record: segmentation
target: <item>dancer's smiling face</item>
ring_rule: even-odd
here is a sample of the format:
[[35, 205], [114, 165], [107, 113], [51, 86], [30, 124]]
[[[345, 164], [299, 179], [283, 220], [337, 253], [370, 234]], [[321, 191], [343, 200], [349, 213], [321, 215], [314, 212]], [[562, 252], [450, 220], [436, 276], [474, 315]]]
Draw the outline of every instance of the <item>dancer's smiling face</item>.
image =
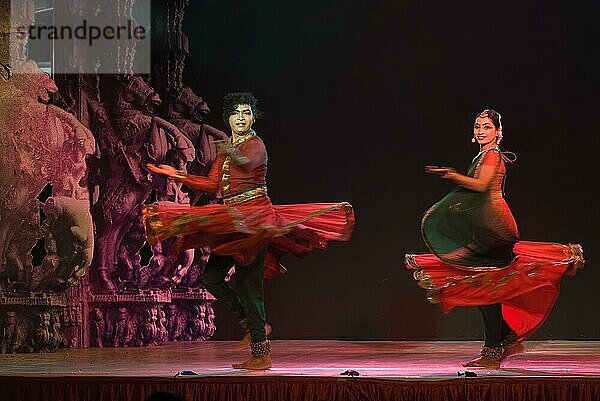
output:
[[473, 134], [475, 139], [479, 145], [484, 146], [492, 142], [496, 143], [500, 130], [496, 128], [492, 120], [488, 117], [480, 117], [482, 116], [476, 118], [474, 125]]

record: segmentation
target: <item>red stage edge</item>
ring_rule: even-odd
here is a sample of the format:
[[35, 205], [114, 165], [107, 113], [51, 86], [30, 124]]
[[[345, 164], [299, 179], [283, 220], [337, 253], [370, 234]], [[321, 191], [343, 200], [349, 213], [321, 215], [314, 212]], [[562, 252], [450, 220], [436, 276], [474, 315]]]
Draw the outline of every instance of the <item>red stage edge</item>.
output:
[[[268, 371], [250, 372], [230, 369], [230, 364], [246, 357], [247, 351], [234, 342], [174, 343], [152, 348], [61, 349], [56, 354], [20, 354], [0, 355], [0, 401], [24, 401], [53, 400], [76, 401], [142, 401], [153, 392], [169, 390], [182, 395], [186, 401], [307, 401], [410, 400], [421, 401], [555, 401], [600, 401], [600, 341], [532, 341], [526, 343], [527, 352], [511, 359], [498, 371], [468, 369], [478, 377], [457, 377], [457, 372], [465, 372], [460, 363], [477, 354], [481, 343], [469, 341], [407, 342], [308, 340], [280, 340], [272, 342], [274, 368]], [[357, 377], [339, 376], [345, 370], [356, 370], [361, 374]], [[197, 376], [177, 376], [181, 370], [193, 370]]]
[[174, 380], [163, 378], [134, 377], [124, 378], [91, 377], [29, 378], [0, 377], [1, 401], [44, 400], [111, 400], [142, 400], [153, 392], [169, 390], [184, 396], [186, 401], [205, 400], [235, 400], [354, 401], [377, 400], [427, 401], [474, 400], [482, 401], [537, 400], [593, 401], [600, 400], [600, 378], [578, 377], [543, 378], [494, 378], [416, 379], [396, 379], [305, 377], [198, 377]]

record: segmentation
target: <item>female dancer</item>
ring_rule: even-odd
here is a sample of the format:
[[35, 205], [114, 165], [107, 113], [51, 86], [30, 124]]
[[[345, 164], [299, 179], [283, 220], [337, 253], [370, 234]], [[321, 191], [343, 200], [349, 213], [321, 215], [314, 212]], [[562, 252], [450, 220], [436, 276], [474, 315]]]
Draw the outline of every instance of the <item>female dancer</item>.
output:
[[[143, 212], [147, 237], [150, 243], [178, 236], [176, 250], [210, 246], [211, 253], [202, 281], [208, 291], [230, 308], [241, 325], [250, 332], [252, 357], [243, 363], [233, 364], [234, 368], [259, 370], [271, 368], [270, 347], [265, 328], [265, 314], [263, 290], [263, 277], [270, 277], [286, 271], [278, 260], [284, 254], [303, 255], [316, 248], [324, 249], [329, 240], [349, 240], [353, 229], [354, 217], [352, 208], [348, 203], [322, 204], [272, 205], [266, 187], [267, 153], [263, 142], [252, 129], [257, 114], [256, 100], [251, 93], [231, 93], [224, 97], [223, 120], [230, 125], [231, 140], [222, 145], [220, 154], [206, 177], [184, 174], [169, 166], [148, 165], [149, 169], [206, 192], [222, 194], [224, 204], [191, 207], [159, 204], [145, 206]], [[224, 280], [233, 264], [236, 264], [236, 290]]]
[[426, 171], [460, 185], [426, 212], [422, 221], [422, 235], [432, 254], [417, 255], [409, 254], [405, 256], [406, 267], [415, 270], [414, 276], [419, 285], [427, 290], [429, 302], [440, 303], [443, 311], [447, 312], [456, 306], [478, 306], [483, 318], [484, 342], [479, 358], [466, 362], [464, 366], [498, 369], [505, 358], [524, 351], [521, 342], [535, 331], [546, 319], [558, 295], [560, 279], [563, 274], [574, 275], [577, 269], [584, 267], [582, 249], [579, 245], [520, 241], [516, 223], [508, 206], [503, 197], [503, 186], [507, 162], [515, 161], [508, 156], [513, 154], [500, 151], [499, 143], [502, 138], [501, 116], [495, 110], [485, 110], [477, 116], [474, 126], [472, 142], [477, 142], [481, 148], [464, 176], [451, 167], [426, 166]]

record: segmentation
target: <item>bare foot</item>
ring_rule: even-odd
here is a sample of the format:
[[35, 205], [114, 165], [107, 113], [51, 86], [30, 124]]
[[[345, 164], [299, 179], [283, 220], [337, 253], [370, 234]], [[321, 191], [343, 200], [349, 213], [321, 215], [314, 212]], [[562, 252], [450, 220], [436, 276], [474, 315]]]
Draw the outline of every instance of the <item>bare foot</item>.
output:
[[502, 356], [502, 360], [504, 360], [512, 356], [520, 354], [525, 352], [525, 349], [522, 343], [518, 342], [508, 347], [505, 347]]
[[272, 361], [270, 355], [265, 355], [267, 356], [259, 357], [253, 356], [246, 361], [240, 364], [234, 364], [231, 366], [235, 369], [259, 370], [266, 370], [272, 368]]
[[500, 368], [500, 360], [498, 359], [486, 357], [480, 357], [464, 363], [463, 364], [464, 367], [479, 367], [497, 370]]

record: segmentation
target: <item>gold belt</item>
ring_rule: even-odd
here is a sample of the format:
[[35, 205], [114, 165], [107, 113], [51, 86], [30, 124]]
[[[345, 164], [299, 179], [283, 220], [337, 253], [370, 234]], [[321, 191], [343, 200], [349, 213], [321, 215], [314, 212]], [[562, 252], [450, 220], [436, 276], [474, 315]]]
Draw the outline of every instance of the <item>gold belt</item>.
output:
[[263, 187], [258, 187], [254, 188], [235, 194], [223, 197], [224, 205], [234, 205], [238, 204], [265, 196], [267, 196], [267, 189], [264, 185]]

